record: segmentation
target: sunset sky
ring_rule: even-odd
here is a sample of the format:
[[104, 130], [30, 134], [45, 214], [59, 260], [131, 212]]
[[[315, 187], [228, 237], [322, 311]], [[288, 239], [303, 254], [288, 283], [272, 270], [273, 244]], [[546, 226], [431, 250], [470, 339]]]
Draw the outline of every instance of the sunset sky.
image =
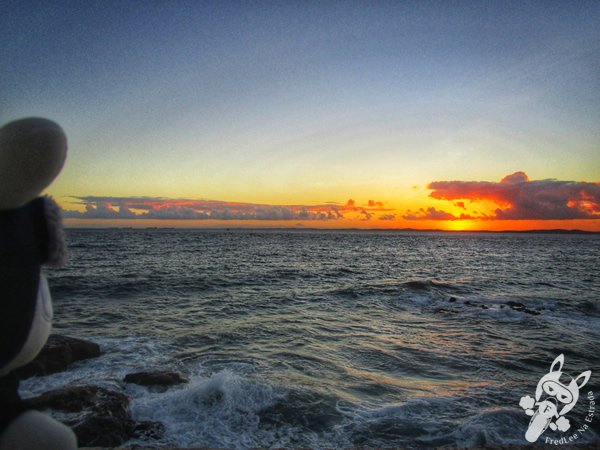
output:
[[69, 226], [243, 226], [480, 229], [576, 228], [600, 232], [600, 1], [490, 2], [383, 1], [271, 2], [135, 1], [7, 1], [0, 16], [0, 123], [32, 115], [50, 118], [62, 125], [69, 137], [69, 156], [63, 172], [47, 191], [61, 204]]

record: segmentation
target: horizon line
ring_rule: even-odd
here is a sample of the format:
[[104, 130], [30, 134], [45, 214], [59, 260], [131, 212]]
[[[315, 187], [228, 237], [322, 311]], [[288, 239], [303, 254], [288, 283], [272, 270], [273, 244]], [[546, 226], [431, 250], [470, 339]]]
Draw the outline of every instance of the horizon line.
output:
[[563, 228], [545, 229], [503, 230], [459, 230], [439, 229], [399, 228], [369, 228], [347, 227], [326, 228], [310, 227], [241, 227], [237, 226], [227, 227], [166, 227], [150, 226], [144, 227], [124, 226], [120, 227], [116, 226], [79, 227], [69, 226], [65, 226], [64, 230], [125, 230], [148, 231], [168, 230], [201, 231], [262, 231], [266, 230], [275, 231], [323, 231], [327, 232], [346, 231], [383, 232], [387, 233], [392, 232], [426, 232], [430, 233], [434, 232], [449, 233], [493, 233], [497, 234], [506, 233], [528, 233], [551, 234], [600, 234], [600, 231], [594, 231], [578, 229], [567, 229]]

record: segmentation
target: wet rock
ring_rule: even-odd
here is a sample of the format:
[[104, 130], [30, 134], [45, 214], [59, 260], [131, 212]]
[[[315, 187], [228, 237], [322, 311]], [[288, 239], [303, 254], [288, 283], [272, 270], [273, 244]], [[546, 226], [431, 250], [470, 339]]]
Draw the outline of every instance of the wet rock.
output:
[[525, 305], [519, 302], [511, 301], [509, 301], [505, 303], [507, 305], [512, 309], [514, 310], [521, 311], [525, 309], [526, 308]]
[[517, 311], [532, 315], [540, 315], [540, 312], [527, 308], [525, 305], [519, 302], [513, 301], [509, 301], [505, 303], [505, 304], [515, 311]]
[[50, 391], [27, 401], [31, 406], [38, 409], [49, 410], [61, 421], [72, 428], [76, 435], [80, 446], [87, 446], [112, 447], [121, 445], [132, 438], [144, 435], [150, 437], [160, 438], [164, 430], [163, 425], [157, 422], [136, 422], [129, 416], [129, 398], [124, 394], [96, 386], [72, 386]]
[[126, 418], [128, 414], [129, 399], [126, 395], [109, 389], [97, 386], [68, 386], [43, 393], [39, 396], [28, 400], [29, 404], [37, 408], [45, 408], [67, 412], [79, 412], [83, 411], [92, 413], [109, 415], [118, 418]]
[[95, 446], [110, 447], [122, 445], [132, 437], [134, 436], [133, 432], [134, 426], [131, 420], [124, 421], [110, 416], [92, 416], [81, 423], [73, 426], [72, 427], [77, 437], [79, 446]]
[[465, 305], [473, 307], [478, 307], [482, 309], [488, 309], [490, 308], [486, 305], [481, 303], [472, 302], [468, 300], [464, 302], [464, 306]]
[[336, 426], [342, 420], [342, 416], [336, 408], [337, 398], [326, 395], [323, 396], [314, 392], [292, 390], [288, 392], [285, 398], [281, 398], [273, 404], [259, 411], [260, 423], [272, 426], [279, 426], [282, 424], [290, 425], [302, 429], [318, 432], [329, 430]]
[[46, 344], [36, 358], [31, 362], [15, 371], [16, 376], [20, 379], [25, 379], [34, 376], [41, 376], [63, 371], [67, 369], [69, 365], [76, 361], [97, 357], [101, 354], [100, 346], [93, 342], [61, 335], [51, 335]]
[[134, 428], [133, 433], [136, 438], [147, 439], [159, 439], [163, 437], [165, 430], [164, 426], [161, 422], [145, 421], [137, 422]]
[[[507, 306], [513, 310], [521, 312], [532, 315], [538, 315], [542, 314], [538, 311], [527, 308], [524, 304], [514, 301], [509, 301], [499, 306], [501, 310]], [[470, 300], [466, 300], [461, 303], [465, 306], [483, 309], [484, 310], [491, 309], [488, 305]], [[443, 312], [446, 313], [457, 313], [458, 311], [442, 307], [434, 308], [434, 312], [437, 313]], [[456, 297], [450, 297], [447, 302], [454, 303], [457, 301]]]
[[146, 386], [169, 386], [188, 382], [180, 373], [163, 371], [157, 371], [155, 372], [139, 372], [127, 374], [124, 379], [125, 382]]
[[459, 313], [459, 311], [455, 309], [439, 307], [437, 307], [433, 309], [434, 314], [435, 313], [450, 313], [455, 314]]

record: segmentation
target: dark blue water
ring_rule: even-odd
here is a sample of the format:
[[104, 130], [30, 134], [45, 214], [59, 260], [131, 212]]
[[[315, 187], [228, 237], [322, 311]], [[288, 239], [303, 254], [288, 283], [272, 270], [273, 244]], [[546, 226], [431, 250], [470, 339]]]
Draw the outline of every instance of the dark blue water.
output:
[[[23, 386], [25, 395], [66, 383], [93, 383], [122, 390], [133, 398], [132, 411], [135, 419], [163, 421], [167, 430], [164, 440], [139, 444], [208, 447], [419, 447], [525, 443], [524, 434], [530, 419], [519, 406], [521, 396], [534, 395], [537, 382], [560, 352], [565, 356], [564, 372], [573, 377], [588, 369], [593, 373], [569, 417], [573, 427], [585, 423], [589, 390], [600, 398], [600, 235], [446, 233], [329, 231], [69, 230], [71, 259], [67, 268], [48, 273], [55, 302], [55, 331], [101, 342], [105, 353], [102, 357], [78, 364], [72, 372], [31, 380]], [[180, 370], [190, 378], [190, 384], [161, 393], [121, 382], [127, 372], [157, 368]], [[598, 415], [577, 442], [598, 441]], [[548, 431], [543, 435], [555, 438], [570, 434]]]

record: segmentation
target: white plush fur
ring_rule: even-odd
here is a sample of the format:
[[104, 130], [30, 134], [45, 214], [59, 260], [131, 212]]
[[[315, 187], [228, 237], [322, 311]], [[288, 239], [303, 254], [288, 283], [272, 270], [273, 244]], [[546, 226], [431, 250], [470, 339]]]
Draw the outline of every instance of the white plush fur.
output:
[[0, 129], [0, 210], [15, 209], [24, 205], [35, 198], [51, 183], [61, 170], [66, 159], [67, 147], [66, 135], [58, 124], [46, 119], [36, 118], [30, 118], [11, 122]]
[[0, 437], [0, 450], [73, 450], [77, 449], [77, 439], [72, 430], [63, 424], [44, 414], [37, 411], [30, 410], [17, 417], [8, 427]]

